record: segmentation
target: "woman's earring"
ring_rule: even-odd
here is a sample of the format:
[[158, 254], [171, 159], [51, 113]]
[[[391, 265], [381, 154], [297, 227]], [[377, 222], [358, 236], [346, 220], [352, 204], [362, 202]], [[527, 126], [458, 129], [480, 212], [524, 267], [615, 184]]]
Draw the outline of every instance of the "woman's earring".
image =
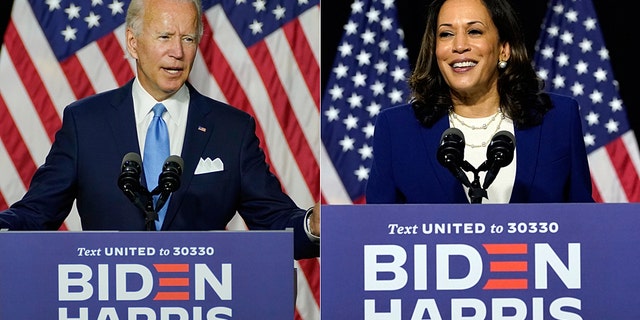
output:
[[498, 68], [501, 69], [505, 69], [507, 66], [507, 61], [500, 60], [498, 63]]

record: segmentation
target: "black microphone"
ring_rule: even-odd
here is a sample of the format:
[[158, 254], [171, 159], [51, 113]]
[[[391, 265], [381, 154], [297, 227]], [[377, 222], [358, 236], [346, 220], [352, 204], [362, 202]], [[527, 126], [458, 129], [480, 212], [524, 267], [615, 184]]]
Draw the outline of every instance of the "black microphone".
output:
[[180, 179], [184, 162], [182, 158], [176, 155], [171, 155], [166, 159], [159, 177], [157, 188], [154, 190], [154, 194], [160, 193], [160, 196], [156, 204], [156, 213], [163, 206], [169, 197], [170, 194], [178, 189], [181, 183]]
[[140, 155], [134, 152], [130, 152], [123, 157], [121, 167], [121, 172], [118, 178], [118, 186], [131, 201], [135, 202], [138, 196], [138, 193], [141, 188], [140, 179], [142, 170], [141, 163], [141, 159]]
[[140, 179], [142, 168], [140, 155], [134, 152], [129, 152], [123, 158], [121, 168], [121, 172], [118, 178], [118, 185], [123, 192], [135, 206], [145, 213], [145, 218], [147, 223], [154, 220], [154, 214], [152, 211], [152, 207], [148, 207], [147, 204], [150, 203], [151, 199], [147, 190], [141, 186]]
[[488, 168], [483, 183], [483, 188], [486, 189], [495, 179], [500, 169], [510, 164], [513, 160], [515, 147], [515, 138], [513, 134], [508, 131], [502, 131], [496, 132], [487, 148], [486, 158], [488, 159], [480, 166]]
[[471, 185], [468, 178], [461, 168], [464, 164], [464, 155], [465, 141], [464, 136], [461, 130], [452, 127], [444, 131], [441, 137], [440, 144], [437, 153], [437, 158], [440, 164], [446, 168], [464, 185], [468, 187]]

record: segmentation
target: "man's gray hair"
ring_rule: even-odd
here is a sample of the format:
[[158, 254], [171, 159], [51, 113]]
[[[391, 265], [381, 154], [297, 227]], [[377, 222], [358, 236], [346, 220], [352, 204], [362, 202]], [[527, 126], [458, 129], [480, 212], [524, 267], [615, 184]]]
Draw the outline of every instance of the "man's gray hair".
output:
[[[146, 2], [152, 0], [132, 0], [127, 10], [126, 21], [126, 27], [131, 29], [136, 36], [140, 35], [142, 31], [142, 22], [143, 14]], [[196, 37], [198, 42], [200, 42], [203, 33], [202, 10], [201, 0], [177, 0], [175, 1], [189, 2], [194, 3], [196, 7], [198, 17], [197, 18], [198, 29]]]

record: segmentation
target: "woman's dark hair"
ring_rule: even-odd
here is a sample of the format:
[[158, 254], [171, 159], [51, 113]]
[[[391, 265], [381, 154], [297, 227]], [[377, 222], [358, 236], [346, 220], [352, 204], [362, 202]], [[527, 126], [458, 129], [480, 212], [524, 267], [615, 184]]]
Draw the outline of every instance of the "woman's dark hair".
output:
[[[536, 74], [528, 55], [524, 37], [517, 14], [507, 0], [481, 0], [487, 9], [499, 33], [499, 38], [502, 43], [506, 42], [510, 43], [511, 53], [507, 67], [499, 70], [498, 90], [502, 112], [512, 119], [516, 127], [521, 128], [531, 127], [540, 123], [545, 113], [553, 107], [548, 95], [542, 91], [544, 83]], [[429, 5], [427, 13], [427, 22], [416, 64], [412, 74], [409, 79], [409, 83], [412, 93], [411, 102], [415, 115], [422, 125], [430, 127], [439, 119], [447, 114], [452, 104], [450, 89], [439, 70], [435, 53], [438, 15], [442, 6], [446, 0], [435, 0]]]

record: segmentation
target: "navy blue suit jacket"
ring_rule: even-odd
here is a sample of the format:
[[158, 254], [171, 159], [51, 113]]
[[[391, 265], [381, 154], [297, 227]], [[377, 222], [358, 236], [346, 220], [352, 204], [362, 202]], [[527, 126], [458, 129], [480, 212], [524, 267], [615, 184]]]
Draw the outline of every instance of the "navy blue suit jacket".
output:
[[[448, 117], [443, 117], [431, 128], [424, 128], [417, 120], [410, 105], [406, 104], [381, 111], [377, 119], [373, 146], [374, 150], [373, 162], [366, 190], [366, 203], [469, 203], [462, 184], [445, 168], [438, 161], [436, 156], [442, 134], [449, 126]], [[510, 200], [511, 203], [534, 203], [593, 202], [590, 175], [582, 132], [580, 115], [577, 102], [573, 98], [551, 94], [554, 108], [547, 113], [542, 124], [531, 128], [523, 129], [515, 129], [515, 137], [517, 158], [515, 183]]]
[[[277, 229], [294, 228], [295, 259], [319, 256], [319, 246], [308, 239], [303, 227], [305, 210], [301, 209], [284, 193], [278, 180], [270, 171], [255, 132], [255, 121], [250, 115], [235, 108], [204, 96], [188, 84], [190, 102], [182, 155], [184, 165], [180, 188], [171, 195], [162, 230], [223, 230], [238, 210], [250, 229]], [[122, 87], [74, 102], [64, 110], [62, 127], [56, 134], [55, 140], [45, 162], [37, 171], [25, 196], [0, 215], [0, 228], [39, 230], [45, 229], [54, 230], [60, 227], [76, 199], [83, 230], [145, 230], [144, 214], [119, 189], [117, 181], [120, 173], [123, 156], [130, 152], [140, 153], [137, 136], [132, 96], [132, 80]], [[220, 158], [224, 164], [224, 171], [194, 175], [199, 160], [208, 158]]]

